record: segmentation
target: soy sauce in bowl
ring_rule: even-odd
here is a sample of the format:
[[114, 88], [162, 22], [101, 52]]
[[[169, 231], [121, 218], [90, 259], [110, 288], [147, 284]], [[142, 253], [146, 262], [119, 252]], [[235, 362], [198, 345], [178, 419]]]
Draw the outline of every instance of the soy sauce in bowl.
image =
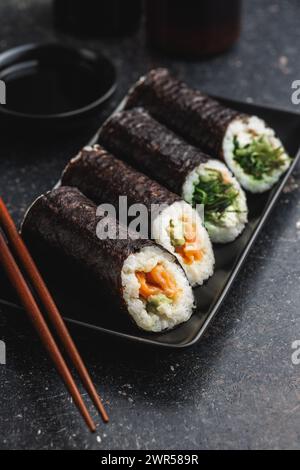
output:
[[82, 118], [98, 110], [114, 91], [116, 78], [114, 68], [110, 61], [103, 56], [87, 50], [78, 50], [55, 44], [48, 45], [28, 45], [13, 49], [0, 55], [0, 78], [6, 84], [6, 104], [0, 107], [0, 114], [12, 120], [14, 118], [26, 121], [33, 121], [40, 125], [44, 122], [50, 123]]

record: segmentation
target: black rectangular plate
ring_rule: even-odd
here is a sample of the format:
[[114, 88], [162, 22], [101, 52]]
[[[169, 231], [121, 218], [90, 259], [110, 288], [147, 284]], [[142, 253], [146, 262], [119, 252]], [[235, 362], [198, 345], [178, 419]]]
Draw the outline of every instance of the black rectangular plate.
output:
[[[282, 140], [293, 161], [289, 170], [272, 190], [261, 195], [252, 195], [247, 192], [247, 197], [249, 209], [249, 222], [243, 234], [233, 243], [221, 246], [215, 246], [216, 267], [214, 275], [204, 285], [194, 290], [198, 307], [190, 320], [171, 331], [159, 334], [149, 334], [138, 330], [124, 318], [119, 318], [116, 312], [111, 311], [107, 302], [97, 300], [79, 283], [76, 289], [76, 280], [69, 276], [63, 275], [60, 269], [51, 274], [43, 271], [51, 291], [63, 315], [68, 322], [104, 333], [136, 342], [158, 346], [177, 348], [189, 347], [200, 339], [220, 307], [237, 275], [262, 227], [274, 206], [286, 182], [299, 160], [300, 115], [291, 112], [268, 107], [254, 105], [218, 98], [225, 104], [244, 113], [257, 115], [268, 122]], [[0, 273], [0, 303], [6, 303], [17, 308], [17, 303], [4, 275]]]

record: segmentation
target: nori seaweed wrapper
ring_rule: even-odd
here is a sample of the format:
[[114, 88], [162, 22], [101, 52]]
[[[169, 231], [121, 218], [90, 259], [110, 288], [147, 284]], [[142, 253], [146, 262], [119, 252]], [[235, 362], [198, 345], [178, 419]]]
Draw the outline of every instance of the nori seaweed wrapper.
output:
[[151, 218], [151, 205], [171, 205], [176, 201], [181, 200], [178, 196], [159, 184], [112, 155], [99, 145], [84, 148], [77, 157], [72, 160], [67, 166], [62, 176], [62, 185], [72, 186], [76, 187], [89, 198], [97, 204], [107, 203], [112, 204], [118, 209], [119, 201], [119, 196], [127, 196], [127, 206], [135, 204], [143, 204], [147, 207], [149, 218]]
[[220, 103], [197, 90], [192, 89], [182, 82], [172, 77], [167, 69], [158, 68], [151, 71], [144, 77], [143, 76], [130, 91], [125, 107], [126, 109], [141, 106], [147, 109], [154, 117], [189, 141], [215, 157], [223, 158], [222, 151], [222, 142], [227, 128], [230, 122], [237, 117], [242, 116], [240, 113], [224, 106]]
[[172, 191], [178, 194], [182, 195], [182, 188], [188, 174], [197, 166], [208, 161], [209, 157], [194, 147], [188, 144], [173, 132], [157, 121], [141, 108], [135, 108], [130, 110], [121, 112], [114, 115], [105, 123], [100, 132], [100, 140], [104, 146], [117, 155], [119, 155], [129, 163], [136, 167], [158, 181]]
[[[98, 292], [102, 290], [107, 295], [123, 310], [127, 310], [122, 294], [121, 273], [123, 263], [129, 255], [138, 251], [143, 247], [154, 245], [152, 241], [136, 238], [133, 234], [126, 236], [128, 230], [114, 219], [108, 221], [115, 226], [119, 234], [119, 238], [113, 239], [109, 238], [99, 239], [96, 233], [96, 227], [101, 219], [96, 214], [97, 206], [88, 199], [76, 188], [60, 187], [49, 192], [37, 199], [27, 213], [22, 225], [22, 236], [33, 254], [41, 253], [44, 258], [55, 252], [59, 257], [60, 264], [64, 265], [65, 261], [69, 263], [70, 267], [83, 272], [85, 280], [94, 284], [98, 288]], [[62, 268], [58, 265], [55, 272], [60, 272]], [[119, 239], [121, 233], [124, 239]]]

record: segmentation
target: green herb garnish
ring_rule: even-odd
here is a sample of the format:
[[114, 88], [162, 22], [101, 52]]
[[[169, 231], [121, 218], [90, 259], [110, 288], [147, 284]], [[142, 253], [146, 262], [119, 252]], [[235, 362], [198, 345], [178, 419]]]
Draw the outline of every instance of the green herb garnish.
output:
[[238, 195], [238, 192], [231, 183], [225, 182], [222, 174], [220, 171], [213, 169], [208, 169], [207, 174], [200, 176], [198, 181], [194, 186], [193, 200], [192, 201], [194, 207], [197, 204], [203, 204], [205, 213], [205, 222], [210, 222], [216, 224], [222, 224], [222, 217], [227, 208], [233, 204]]
[[284, 154], [284, 150], [282, 147], [274, 148], [269, 141], [269, 140], [262, 136], [255, 139], [249, 144], [241, 148], [236, 137], [234, 139], [234, 160], [243, 168], [244, 172], [251, 175], [254, 179], [261, 180], [266, 175], [270, 175], [273, 171], [282, 167], [286, 163], [282, 157]]

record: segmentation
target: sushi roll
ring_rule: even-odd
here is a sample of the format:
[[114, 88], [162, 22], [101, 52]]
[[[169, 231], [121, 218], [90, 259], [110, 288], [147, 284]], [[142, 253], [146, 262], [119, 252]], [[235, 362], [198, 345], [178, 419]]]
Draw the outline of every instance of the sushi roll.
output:
[[[143, 236], [153, 238], [156, 242], [175, 256], [184, 269], [191, 284], [200, 285], [213, 274], [214, 262], [214, 257], [210, 239], [198, 213], [188, 204], [178, 196], [115, 157], [98, 145], [91, 147], [85, 147], [68, 165], [63, 173], [61, 183], [63, 185], [76, 187], [89, 198], [97, 204], [108, 203], [118, 208], [121, 196], [126, 196], [128, 208], [139, 208], [141, 203], [149, 219], [148, 228], [145, 234], [142, 227]], [[132, 220], [128, 219], [123, 222], [132, 227]], [[120, 220], [122, 216], [119, 212], [118, 216]]]
[[210, 157], [187, 143], [170, 130], [153, 118], [140, 107], [114, 114], [105, 124], [100, 131], [100, 141], [113, 153], [121, 156], [125, 160], [157, 181], [179, 195], [194, 207], [203, 203], [205, 225], [211, 239], [214, 243], [227, 243], [233, 241], [243, 230], [247, 221], [247, 208], [246, 197], [237, 180], [233, 176], [224, 163]]
[[27, 244], [34, 248], [37, 243], [43, 243], [50, 248], [55, 250], [85, 272], [89, 273], [91, 277], [100, 288], [109, 292], [112, 300], [118, 304], [122, 311], [126, 312], [138, 327], [148, 332], [158, 332], [172, 328], [189, 319], [193, 312], [194, 300], [192, 290], [182, 269], [172, 255], [149, 240], [138, 239], [114, 219], [109, 221], [116, 229], [119, 236], [115, 239], [97, 237], [97, 227], [99, 223], [96, 205], [75, 188], [60, 187], [38, 198], [28, 211], [22, 226], [22, 235]]
[[227, 165], [245, 189], [254, 193], [259, 193], [269, 190], [289, 167], [291, 161], [275, 132], [261, 119], [257, 117], [239, 113], [224, 106], [220, 103], [196, 90], [191, 89], [184, 83], [173, 78], [167, 69], [155, 69], [140, 79], [130, 92], [125, 104], [126, 108], [141, 106], [145, 108], [157, 119], [181, 135], [190, 142], [198, 146], [205, 151], [224, 160]]

